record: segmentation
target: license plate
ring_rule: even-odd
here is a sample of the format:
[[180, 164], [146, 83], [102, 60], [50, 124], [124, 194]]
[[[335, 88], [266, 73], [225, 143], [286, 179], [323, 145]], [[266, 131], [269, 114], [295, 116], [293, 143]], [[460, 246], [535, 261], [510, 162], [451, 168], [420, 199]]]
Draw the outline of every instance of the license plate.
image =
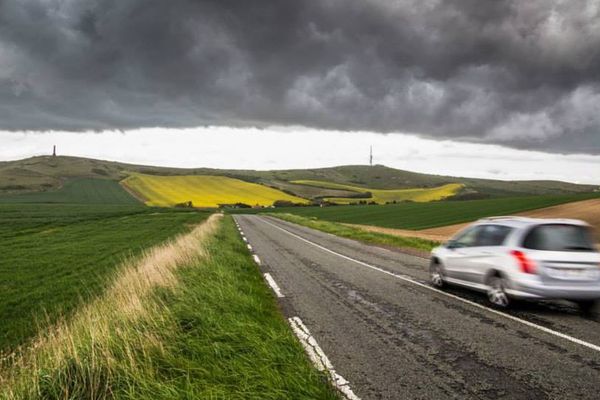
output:
[[596, 279], [597, 275], [597, 271], [593, 270], [585, 269], [577, 269], [573, 268], [567, 269], [562, 268], [560, 269], [556, 269], [552, 268], [554, 269], [550, 269], [549, 274], [551, 277], [559, 279], [584, 279], [589, 280]]

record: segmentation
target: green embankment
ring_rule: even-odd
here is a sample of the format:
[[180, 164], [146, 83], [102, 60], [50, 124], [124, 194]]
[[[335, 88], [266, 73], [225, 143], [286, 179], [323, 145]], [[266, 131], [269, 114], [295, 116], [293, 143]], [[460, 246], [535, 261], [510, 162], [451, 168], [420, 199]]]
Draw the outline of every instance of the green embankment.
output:
[[146, 391], [138, 393], [134, 398], [144, 399], [148, 398], [247, 399], [251, 400], [286, 399], [338, 399], [337, 393], [327, 384], [324, 376], [313, 368], [278, 308], [273, 293], [266, 285], [260, 272], [240, 238], [231, 218], [227, 217], [216, 236], [210, 240], [207, 248], [211, 257], [198, 265], [182, 269], [180, 275], [181, 289], [165, 295], [165, 306], [173, 312], [173, 317], [179, 328], [168, 337], [166, 355], [156, 360], [158, 369], [167, 372], [149, 385]]
[[116, 204], [131, 205], [141, 203], [124, 190], [118, 182], [104, 179], [82, 178], [69, 179], [59, 190], [9, 195], [0, 195], [0, 203], [57, 203], [80, 204]]
[[389, 205], [316, 207], [297, 207], [263, 210], [237, 210], [232, 212], [241, 213], [272, 212], [288, 213], [306, 217], [312, 217], [328, 221], [379, 226], [389, 228], [418, 230], [472, 221], [488, 216], [507, 215], [577, 201], [600, 197], [600, 193], [589, 193], [574, 195], [552, 195], [461, 201], [445, 201], [425, 203], [404, 203]]
[[0, 204], [0, 351], [17, 345], [34, 336], [38, 331], [59, 318], [71, 314], [81, 303], [101, 293], [109, 275], [116, 270], [122, 260], [187, 229], [189, 224], [197, 223], [207, 217], [208, 213], [154, 209], [141, 206], [103, 206], [48, 204]]

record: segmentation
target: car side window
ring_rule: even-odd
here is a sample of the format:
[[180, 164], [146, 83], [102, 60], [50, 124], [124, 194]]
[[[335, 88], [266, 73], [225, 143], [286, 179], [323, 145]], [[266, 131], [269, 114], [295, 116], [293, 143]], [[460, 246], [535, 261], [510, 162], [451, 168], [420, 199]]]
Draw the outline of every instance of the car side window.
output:
[[502, 246], [511, 231], [510, 227], [499, 225], [486, 225], [481, 227], [481, 230], [477, 238], [477, 246]]
[[469, 229], [458, 235], [453, 241], [454, 247], [458, 248], [471, 247], [476, 246], [477, 240], [481, 227], [477, 226]]

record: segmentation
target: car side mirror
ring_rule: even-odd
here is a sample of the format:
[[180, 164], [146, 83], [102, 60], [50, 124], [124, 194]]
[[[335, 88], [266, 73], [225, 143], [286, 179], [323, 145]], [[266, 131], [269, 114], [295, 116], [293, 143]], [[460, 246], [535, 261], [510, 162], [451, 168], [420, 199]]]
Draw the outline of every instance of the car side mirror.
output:
[[457, 248], [457, 246], [456, 241], [452, 240], [450, 240], [446, 243], [445, 247], [448, 249], [453, 250]]

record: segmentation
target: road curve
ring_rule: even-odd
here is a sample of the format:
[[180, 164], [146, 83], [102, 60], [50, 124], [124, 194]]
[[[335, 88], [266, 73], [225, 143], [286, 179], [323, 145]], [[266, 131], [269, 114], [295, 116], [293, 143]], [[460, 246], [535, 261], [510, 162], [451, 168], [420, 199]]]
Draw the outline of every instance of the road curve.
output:
[[[479, 305], [485, 303], [482, 296], [454, 289], [449, 296], [423, 286], [427, 279], [427, 260], [323, 233], [273, 218], [254, 215], [240, 215], [235, 217], [261, 263], [261, 269], [271, 277], [284, 297], [277, 298], [286, 317], [300, 317], [331, 361], [337, 372], [349, 381], [353, 392], [362, 399], [598, 399], [600, 395], [600, 349], [600, 320], [582, 318], [572, 305], [552, 302], [520, 306], [507, 317]], [[555, 333], [582, 341], [582, 346]], [[409, 279], [398, 279], [394, 275], [404, 276]]]

